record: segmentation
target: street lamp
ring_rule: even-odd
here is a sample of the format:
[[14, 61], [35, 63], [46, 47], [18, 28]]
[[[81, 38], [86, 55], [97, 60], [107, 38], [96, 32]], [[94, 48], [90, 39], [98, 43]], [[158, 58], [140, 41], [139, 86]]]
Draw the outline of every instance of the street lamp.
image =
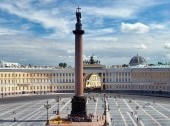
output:
[[3, 87], [1, 87], [1, 95], [3, 99]]
[[109, 126], [109, 123], [107, 121], [107, 110], [106, 101], [106, 97], [104, 93], [104, 111], [105, 119], [104, 126]]
[[58, 103], [57, 115], [59, 115], [59, 95], [56, 99], [56, 103], [57, 101]]
[[48, 103], [48, 100], [47, 103], [48, 104], [44, 104], [44, 108], [46, 108], [47, 110], [47, 120], [46, 125], [49, 125], [49, 120], [48, 113], [48, 109], [50, 109], [51, 108], [51, 104]]
[[106, 104], [105, 93], [104, 95], [104, 99], [103, 97], [104, 105], [104, 111], [103, 115], [106, 115]]
[[14, 111], [12, 112], [14, 116], [14, 122], [16, 122], [16, 120], [15, 116], [16, 112]]

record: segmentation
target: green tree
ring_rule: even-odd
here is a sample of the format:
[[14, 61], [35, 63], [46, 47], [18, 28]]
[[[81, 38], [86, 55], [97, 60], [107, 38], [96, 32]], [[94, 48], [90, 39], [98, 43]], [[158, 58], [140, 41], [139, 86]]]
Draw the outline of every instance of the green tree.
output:
[[67, 66], [67, 64], [65, 63], [59, 63], [59, 67], [64, 68], [68, 67]]
[[65, 63], [63, 63], [63, 68], [66, 68], [67, 66], [67, 64]]
[[63, 67], [63, 63], [59, 63], [59, 67]]

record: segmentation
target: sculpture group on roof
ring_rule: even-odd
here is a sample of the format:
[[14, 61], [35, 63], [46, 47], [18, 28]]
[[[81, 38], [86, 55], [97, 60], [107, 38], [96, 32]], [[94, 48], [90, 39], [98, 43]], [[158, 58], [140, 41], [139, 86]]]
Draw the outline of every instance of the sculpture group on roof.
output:
[[83, 61], [83, 64], [100, 64], [100, 61], [98, 60], [94, 60], [94, 56], [92, 55], [90, 58], [90, 60], [87, 60]]

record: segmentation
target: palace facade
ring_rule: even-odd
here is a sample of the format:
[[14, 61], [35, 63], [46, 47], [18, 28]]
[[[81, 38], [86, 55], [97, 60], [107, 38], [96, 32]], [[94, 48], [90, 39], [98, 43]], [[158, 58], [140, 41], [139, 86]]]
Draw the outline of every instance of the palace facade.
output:
[[[103, 65], [101, 65], [99, 61], [94, 61], [92, 56], [88, 63], [86, 60], [84, 63], [84, 73], [83, 71], [84, 79], [84, 89], [95, 88], [101, 88], [101, 92], [121, 93], [134, 94], [147, 95], [166, 96], [170, 96], [170, 66], [162, 66], [164, 67], [156, 66], [150, 66], [138, 67], [140, 66], [132, 67], [126, 67], [116, 68], [112, 67], [108, 68]], [[27, 94], [38, 94], [56, 92], [74, 92], [75, 86], [75, 68], [0, 68], [0, 93], [2, 98], [8, 95]]]

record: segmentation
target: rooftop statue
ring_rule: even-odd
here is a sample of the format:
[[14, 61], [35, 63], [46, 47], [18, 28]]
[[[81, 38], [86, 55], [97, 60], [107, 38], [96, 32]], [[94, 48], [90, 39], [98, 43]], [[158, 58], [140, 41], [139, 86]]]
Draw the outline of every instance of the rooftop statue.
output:
[[93, 54], [90, 58], [90, 60], [86, 60], [82, 63], [87, 64], [100, 64], [100, 61], [98, 60], [94, 60], [94, 56]]
[[79, 9], [82, 9], [78, 7], [76, 13], [77, 23], [81, 23], [81, 12], [79, 12]]

